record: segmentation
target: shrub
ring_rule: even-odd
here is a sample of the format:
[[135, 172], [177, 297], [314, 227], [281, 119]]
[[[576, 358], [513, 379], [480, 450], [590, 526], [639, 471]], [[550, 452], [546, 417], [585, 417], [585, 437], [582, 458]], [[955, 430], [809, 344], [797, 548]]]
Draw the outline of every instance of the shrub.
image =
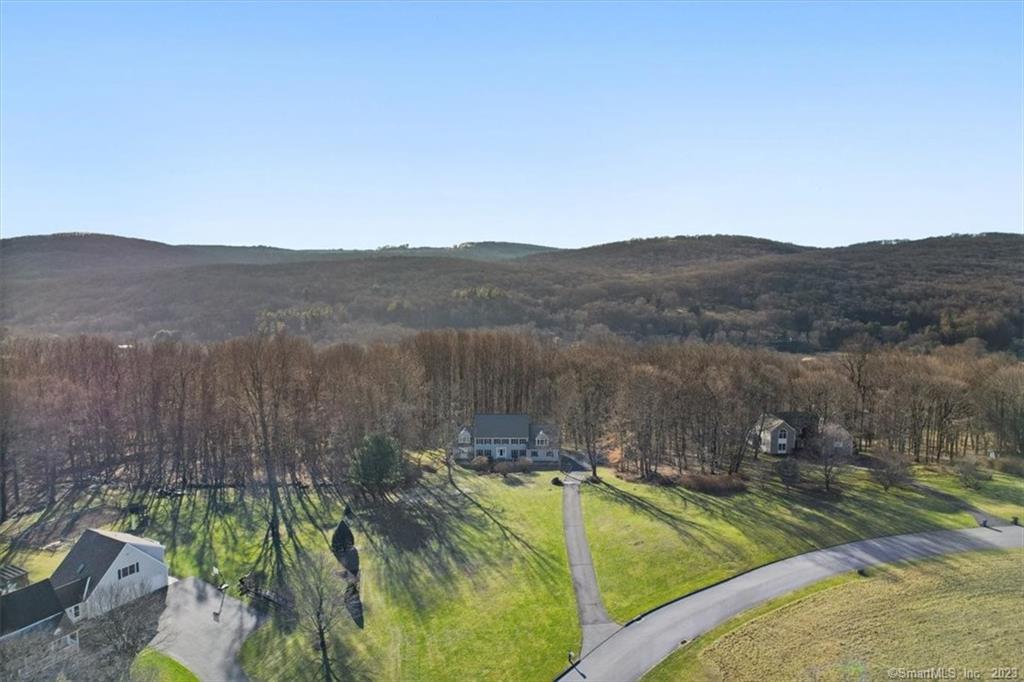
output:
[[493, 469], [495, 473], [500, 474], [503, 478], [513, 471], [513, 463], [506, 461], [501, 461], [494, 465]]
[[697, 492], [714, 495], [729, 495], [746, 491], [747, 487], [745, 482], [737, 476], [730, 475], [686, 474], [681, 477], [681, 484], [684, 488]]
[[787, 490], [799, 484], [801, 479], [801, 475], [800, 466], [797, 460], [791, 457], [788, 457], [779, 461], [775, 465], [775, 470], [776, 474]]
[[972, 458], [964, 458], [956, 464], [955, 470], [961, 484], [965, 487], [971, 489], [977, 489], [983, 480], [991, 480], [992, 476], [991, 473], [985, 471], [980, 468], [976, 460]]
[[1024, 458], [1008, 456], [996, 460], [996, 468], [1001, 472], [1013, 475], [1024, 477]]
[[515, 470], [521, 472], [525, 473], [529, 472], [532, 468], [533, 464], [529, 457], [521, 457], [515, 464]]
[[872, 479], [887, 491], [893, 486], [904, 486], [912, 479], [910, 460], [906, 455], [883, 448], [877, 453], [876, 457], [878, 466], [870, 471]]
[[476, 456], [471, 461], [469, 465], [472, 469], [479, 471], [486, 471], [490, 469], [490, 460], [484, 456]]

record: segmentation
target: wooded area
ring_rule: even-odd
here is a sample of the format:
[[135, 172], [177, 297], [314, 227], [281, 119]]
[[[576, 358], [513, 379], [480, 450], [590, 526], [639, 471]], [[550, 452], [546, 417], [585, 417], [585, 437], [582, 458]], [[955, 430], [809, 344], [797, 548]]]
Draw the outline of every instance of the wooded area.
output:
[[127, 341], [151, 338], [157, 333], [192, 341], [217, 341], [251, 333], [284, 331], [319, 342], [393, 340], [427, 329], [527, 328], [571, 342], [611, 336], [644, 341], [700, 340], [799, 352], [833, 351], [862, 334], [884, 343], [925, 350], [980, 337], [990, 350], [1008, 350], [1024, 358], [1024, 235], [988, 234], [816, 249], [746, 237], [717, 235], [634, 240], [581, 249], [549, 250], [514, 244], [487, 244], [448, 249], [386, 249], [380, 252], [290, 251], [263, 248], [174, 246], [98, 235], [60, 235], [0, 241], [0, 322], [16, 335], [97, 333]]
[[864, 447], [882, 445], [926, 463], [995, 451], [1002, 457], [1024, 457], [1024, 366], [1006, 354], [984, 353], [976, 341], [923, 354], [875, 346], [868, 338], [847, 346], [842, 353], [808, 357], [720, 344], [631, 344], [619, 340], [568, 345], [528, 333], [427, 331], [396, 342], [316, 347], [307, 340], [281, 334], [250, 337], [204, 345], [170, 341], [123, 345], [100, 337], [4, 340], [0, 376], [0, 519], [19, 506], [39, 507], [52, 502], [61, 486], [113, 481], [139, 488], [266, 485], [273, 497], [279, 485], [337, 485], [349, 481], [354, 455], [367, 435], [384, 433], [408, 452], [447, 445], [456, 426], [467, 422], [475, 412], [524, 412], [561, 423], [565, 443], [585, 452], [621, 453], [621, 466], [645, 475], [664, 467], [707, 473], [741, 472], [745, 458], [752, 456], [749, 434], [761, 413], [799, 409], [847, 427]]

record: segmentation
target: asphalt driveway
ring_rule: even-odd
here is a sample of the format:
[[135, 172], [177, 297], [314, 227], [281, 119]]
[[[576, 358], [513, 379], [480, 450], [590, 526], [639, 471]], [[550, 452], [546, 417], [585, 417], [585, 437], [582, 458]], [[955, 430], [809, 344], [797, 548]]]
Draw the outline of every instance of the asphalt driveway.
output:
[[619, 629], [606, 612], [600, 593], [583, 523], [580, 496], [580, 481], [567, 474], [564, 479], [563, 494], [563, 520], [565, 539], [577, 606], [579, 621], [583, 632], [582, 653], [586, 654]]
[[260, 616], [254, 609], [231, 597], [226, 597], [219, 615], [215, 615], [221, 604], [221, 593], [217, 588], [195, 577], [189, 577], [173, 583], [167, 589], [166, 607], [160, 617], [157, 634], [150, 645], [179, 661], [193, 672], [202, 682], [232, 682], [248, 680], [237, 661], [237, 655], [244, 641], [260, 622]]
[[670, 654], [684, 641], [689, 641], [744, 611], [766, 601], [834, 575], [873, 565], [974, 550], [1024, 548], [1024, 527], [1006, 526], [1000, 528], [979, 528], [911, 534], [860, 541], [800, 555], [759, 568], [670, 603], [625, 626], [606, 639], [582, 659], [576, 669], [565, 673], [558, 679], [619, 682], [636, 680]]

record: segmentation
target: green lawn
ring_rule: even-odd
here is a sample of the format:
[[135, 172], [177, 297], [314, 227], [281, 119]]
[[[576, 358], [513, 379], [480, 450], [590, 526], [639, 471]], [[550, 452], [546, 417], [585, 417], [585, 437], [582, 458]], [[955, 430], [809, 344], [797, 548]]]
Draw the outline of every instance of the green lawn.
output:
[[136, 658], [131, 669], [131, 682], [198, 682], [198, 678], [184, 666], [175, 660], [153, 649], [146, 648]]
[[[421, 483], [387, 503], [352, 502], [356, 515], [352, 525], [360, 552], [365, 628], [345, 619], [338, 631], [338, 666], [348, 678], [396, 680], [471, 679], [549, 679], [560, 671], [566, 650], [577, 648], [580, 636], [563, 541], [560, 488], [550, 485], [551, 473], [517, 474], [506, 480], [456, 469], [457, 489], [448, 484], [443, 472], [427, 473]], [[613, 617], [623, 621], [665, 601], [756, 566], [808, 550], [860, 538], [941, 527], [973, 526], [974, 521], [954, 499], [908, 488], [884, 492], [859, 469], [845, 476], [839, 496], [820, 494], [814, 485], [788, 493], [772, 479], [759, 476], [759, 463], [752, 464], [750, 490], [727, 498], [619, 481], [610, 470], [602, 471], [606, 484], [584, 486], [584, 517], [603, 597]], [[101, 526], [137, 532], [164, 542], [172, 574], [232, 583], [255, 565], [269, 565], [266, 494], [231, 490], [138, 500], [147, 506], [149, 521], [141, 530], [123, 510], [128, 500], [125, 491], [95, 489], [61, 499], [54, 509], [13, 520], [0, 529], [0, 560], [24, 565], [36, 580], [47, 576], [70, 545], [53, 554], [40, 549], [49, 539], [74, 538], [86, 527]], [[269, 622], [249, 640], [242, 650], [242, 664], [254, 680], [307, 679], [315, 675], [315, 653], [308, 638]], [[344, 504], [334, 496], [289, 490], [284, 493], [285, 552], [289, 561], [302, 549], [325, 549]], [[977, 491], [964, 491], [952, 475], [922, 471], [923, 483], [963, 497], [973, 505], [1004, 516], [1020, 497], [1020, 480], [1000, 474]]]
[[[357, 515], [353, 524], [361, 565], [361, 594], [365, 611], [364, 630], [347, 620], [339, 628], [338, 666], [347, 678], [397, 680], [476, 679], [549, 679], [560, 671], [564, 652], [577, 646], [580, 638], [562, 534], [560, 489], [550, 485], [551, 474], [518, 474], [505, 481], [459, 470], [455, 477], [465, 496], [448, 485], [441, 474], [429, 474], [420, 485], [390, 504], [368, 505], [352, 502]], [[154, 520], [161, 530], [149, 533], [168, 542], [172, 565], [177, 573], [206, 575], [214, 563], [231, 577], [259, 556], [264, 517], [255, 511], [242, 512], [240, 503], [230, 504], [217, 515], [198, 509], [178, 514], [176, 539], [170, 544], [173, 515], [161, 513]], [[316, 677], [315, 655], [310, 640], [299, 632], [288, 632], [271, 621], [246, 642], [240, 658], [252, 680], [311, 679]], [[340, 504], [330, 505], [311, 498], [290, 501], [293, 519], [292, 535], [306, 548], [325, 547], [341, 513]]]
[[[339, 665], [347, 678], [394, 680], [487, 679], [547, 680], [560, 672], [566, 651], [579, 646], [580, 636], [563, 538], [560, 488], [551, 485], [552, 472], [510, 475], [507, 480], [456, 469], [456, 480], [465, 495], [449, 485], [443, 472], [425, 474], [422, 482], [387, 504], [351, 501], [356, 515], [352, 525], [360, 555], [365, 625], [361, 630], [348, 618], [339, 627]], [[132, 529], [135, 519], [117, 511], [127, 502], [123, 494], [68, 502], [63, 507], [66, 519], [46, 525], [66, 529], [66, 538], [82, 530], [69, 522], [71, 517], [120, 530], [132, 530], [165, 543], [171, 573], [180, 576], [195, 575], [212, 582], [229, 581], [232, 585], [255, 564], [269, 564], [266, 544], [266, 495], [227, 490], [220, 493], [201, 492], [181, 497], [147, 497], [149, 521], [144, 529]], [[249, 639], [242, 650], [242, 664], [253, 680], [300, 680], [316, 677], [315, 653], [308, 639], [269, 622]], [[336, 498], [292, 491], [284, 493], [285, 551], [290, 561], [299, 549], [328, 549], [329, 538], [342, 513], [343, 503]], [[22, 544], [7, 556], [13, 561], [40, 567], [32, 578], [44, 578], [42, 561], [58, 562], [66, 550], [50, 556]], [[0, 537], [21, 537], [38, 517], [25, 517], [0, 529]], [[36, 536], [41, 540], [62, 534], [54, 532]], [[213, 576], [214, 565], [223, 573], [221, 579]], [[62, 519], [56, 509], [47, 518]]]
[[[584, 516], [598, 579], [606, 606], [613, 617], [622, 622], [664, 602], [762, 564], [811, 550], [863, 538], [932, 529], [971, 526], [976, 523], [957, 503], [918, 490], [892, 489], [886, 494], [861, 470], [851, 470], [842, 480], [840, 495], [824, 495], [813, 483], [788, 493], [772, 478], [764, 479], [756, 474], [769, 464], [754, 462], [749, 469], [753, 479], [747, 492], [721, 498], [677, 488], [623, 482], [608, 469], [601, 473], [606, 484], [585, 486], [583, 493]], [[975, 502], [982, 507], [994, 501], [980, 492]]]
[[953, 667], [980, 671], [979, 679], [989, 679], [993, 666], [1020, 667], [1024, 664], [1024, 633], [1019, 626], [1019, 608], [1024, 580], [1024, 551], [1008, 552], [978, 552], [878, 569], [865, 579], [855, 574], [837, 577], [744, 614], [684, 646], [644, 677], [645, 682], [692, 681], [758, 681], [766, 678], [834, 680], [859, 679], [885, 679], [890, 668], [921, 669]]
[[1008, 521], [1015, 516], [1024, 520], [1024, 480], [1016, 476], [989, 470], [984, 471], [992, 476], [992, 480], [980, 481], [978, 489], [971, 489], [963, 486], [951, 470], [931, 467], [915, 467], [915, 475], [918, 481], [939, 490], [956, 496], [968, 503], [996, 516]]
[[[95, 486], [86, 490], [60, 495], [53, 506], [48, 509], [14, 517], [0, 526], [0, 563], [10, 563], [28, 570], [30, 581], [34, 582], [48, 578], [83, 531], [91, 527], [109, 527], [123, 516], [125, 494], [118, 490]], [[56, 550], [43, 549], [48, 545], [58, 540], [63, 542]]]

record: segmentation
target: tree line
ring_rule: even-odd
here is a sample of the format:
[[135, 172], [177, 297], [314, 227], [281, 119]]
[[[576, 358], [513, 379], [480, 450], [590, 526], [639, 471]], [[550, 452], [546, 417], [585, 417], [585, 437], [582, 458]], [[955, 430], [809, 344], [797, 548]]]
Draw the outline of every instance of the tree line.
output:
[[52, 505], [61, 487], [108, 481], [139, 488], [206, 486], [266, 486], [272, 498], [280, 485], [342, 485], [367, 464], [361, 445], [369, 435], [382, 434], [408, 452], [445, 446], [475, 412], [521, 412], [560, 423], [564, 445], [596, 458], [614, 454], [620, 466], [644, 477], [665, 469], [706, 473], [737, 473], [754, 453], [749, 434], [762, 414], [787, 410], [807, 411], [848, 428], [862, 448], [885, 447], [926, 463], [994, 453], [1024, 458], [1024, 364], [1005, 354], [984, 353], [977, 342], [941, 348], [926, 354], [876, 346], [867, 338], [846, 345], [841, 353], [808, 357], [721, 344], [635, 344], [616, 339], [568, 344], [529, 333], [430, 330], [393, 342], [315, 346], [306, 339], [283, 335], [258, 335], [205, 345], [169, 340], [124, 344], [90, 335], [67, 339], [6, 338], [0, 350], [0, 519], [20, 505]]

